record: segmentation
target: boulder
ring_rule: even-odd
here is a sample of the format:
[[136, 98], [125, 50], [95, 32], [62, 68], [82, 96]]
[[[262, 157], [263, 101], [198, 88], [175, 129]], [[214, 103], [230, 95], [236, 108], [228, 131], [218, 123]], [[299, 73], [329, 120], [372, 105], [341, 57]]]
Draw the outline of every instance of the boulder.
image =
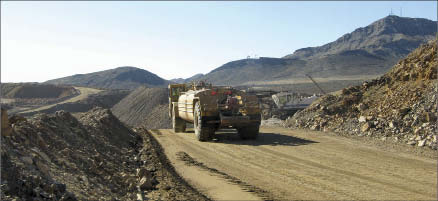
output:
[[426, 142], [426, 139], [419, 141], [417, 146], [420, 147], [424, 146]]
[[139, 179], [145, 177], [151, 178], [152, 176], [152, 174], [145, 168], [139, 168], [137, 169], [136, 170], [136, 175]]
[[369, 130], [370, 129], [370, 125], [367, 121], [365, 124], [361, 126], [361, 132], [365, 132]]
[[360, 116], [358, 120], [360, 123], [365, 122], [366, 122], [366, 117], [364, 116]]
[[149, 190], [153, 188], [153, 185], [152, 178], [147, 178], [149, 177], [145, 176], [141, 178], [139, 183], [138, 185], [141, 190]]

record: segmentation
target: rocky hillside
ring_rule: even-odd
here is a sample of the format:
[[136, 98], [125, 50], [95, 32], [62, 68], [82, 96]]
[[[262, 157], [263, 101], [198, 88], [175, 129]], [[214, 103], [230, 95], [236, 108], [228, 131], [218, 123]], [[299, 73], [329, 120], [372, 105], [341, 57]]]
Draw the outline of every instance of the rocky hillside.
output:
[[348, 135], [365, 136], [375, 137], [382, 140], [390, 140], [415, 146], [437, 149], [437, 96], [438, 89], [436, 84], [438, 63], [437, 54], [437, 41], [435, 40], [421, 46], [395, 65], [391, 70], [382, 76], [369, 82], [365, 82], [361, 85], [344, 89], [339, 95], [326, 95], [304, 110], [297, 113], [285, 122], [288, 127], [309, 128], [313, 130], [330, 131]]
[[145, 70], [139, 68], [133, 67], [120, 67], [108, 70], [85, 74], [78, 74], [62, 78], [47, 81], [44, 83], [71, 85], [113, 89], [134, 89], [140, 86], [159, 87], [166, 87], [169, 82], [154, 74]]
[[[335, 41], [318, 47], [309, 47], [296, 50], [293, 54], [285, 56], [284, 58], [310, 58], [315, 59], [338, 54], [369, 54], [381, 57], [387, 56], [396, 57], [403, 57], [415, 49], [421, 44], [429, 40], [433, 39], [437, 32], [437, 22], [421, 18], [417, 18], [399, 17], [394, 15], [390, 15], [371, 24], [365, 27], [361, 27], [350, 33], [346, 34]], [[360, 52], [356, 51], [358, 50], [363, 50]]]
[[387, 71], [402, 58], [421, 44], [433, 39], [436, 35], [437, 31], [437, 22], [425, 19], [393, 16], [388, 16], [365, 27], [359, 28], [350, 33], [346, 34], [335, 41], [319, 47], [312, 47], [300, 49], [291, 54], [281, 58], [244, 59], [230, 62], [219, 67], [202, 77], [216, 84], [240, 85], [243, 84], [258, 84], [274, 82], [280, 80], [287, 80], [299, 78], [306, 78], [304, 75], [308, 73], [315, 77], [332, 77], [336, 78], [348, 76], [353, 77], [360, 77], [366, 75], [381, 75]]
[[153, 88], [139, 87], [123, 99], [112, 108], [112, 112], [123, 122], [130, 126], [136, 127], [137, 126], [143, 126], [148, 129], [169, 128], [171, 127], [171, 120], [168, 114], [168, 89], [158, 88]]
[[126, 127], [107, 109], [96, 108], [75, 118], [68, 112], [60, 111], [52, 115], [40, 114], [28, 119], [12, 116], [7, 123], [2, 117], [2, 128], [6, 123], [12, 128], [7, 132], [2, 132], [1, 139], [1, 200], [148, 200], [147, 198], [154, 200], [207, 200], [207, 198], [195, 191], [176, 175], [169, 165], [156, 142], [141, 128], [137, 132]]

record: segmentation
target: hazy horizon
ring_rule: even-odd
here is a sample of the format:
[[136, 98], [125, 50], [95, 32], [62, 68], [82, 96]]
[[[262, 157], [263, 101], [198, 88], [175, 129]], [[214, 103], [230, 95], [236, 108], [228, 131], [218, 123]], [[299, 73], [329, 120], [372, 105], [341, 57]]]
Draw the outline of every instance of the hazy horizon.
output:
[[82, 74], [106, 70], [122, 66], [133, 66], [147, 70], [165, 79], [186, 78], [199, 73], [206, 73], [230, 61], [251, 57], [282, 57], [301, 48], [324, 45], [335, 40], [343, 35], [387, 16], [392, 9], [392, 13], [403, 17], [424, 18], [437, 21], [437, 2], [360, 2], [173, 2], [7, 2], [1, 1], [1, 82], [40, 82], [77, 74]]

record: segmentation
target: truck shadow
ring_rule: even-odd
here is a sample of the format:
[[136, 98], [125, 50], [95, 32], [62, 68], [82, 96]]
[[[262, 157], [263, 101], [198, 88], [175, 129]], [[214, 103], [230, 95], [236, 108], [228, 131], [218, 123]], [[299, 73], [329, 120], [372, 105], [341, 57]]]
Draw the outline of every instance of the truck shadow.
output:
[[277, 133], [265, 133], [261, 132], [256, 140], [243, 140], [239, 137], [238, 133], [234, 130], [221, 130], [216, 133], [212, 142], [222, 143], [226, 144], [249, 145], [256, 146], [265, 145], [278, 146], [276, 145], [287, 146], [294, 146], [305, 145], [319, 142], [315, 141]]

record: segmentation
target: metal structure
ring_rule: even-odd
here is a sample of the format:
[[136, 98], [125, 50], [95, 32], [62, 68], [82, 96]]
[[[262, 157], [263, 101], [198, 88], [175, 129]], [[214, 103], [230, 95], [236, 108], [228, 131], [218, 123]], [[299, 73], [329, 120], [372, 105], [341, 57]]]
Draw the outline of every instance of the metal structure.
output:
[[309, 74], [305, 74], [308, 78], [309, 76], [309, 78], [317, 87], [321, 92], [322, 94], [326, 94], [326, 93], [316, 82]]
[[239, 136], [243, 139], [253, 139], [257, 138], [261, 121], [260, 107], [256, 96], [248, 94], [240, 90], [229, 87], [214, 87], [210, 84], [208, 84], [203, 81], [190, 84], [173, 84], [169, 85], [169, 114], [172, 119], [174, 132], [186, 132], [186, 122], [193, 123], [196, 136], [199, 141], [205, 141], [212, 138], [216, 130], [226, 127], [231, 127], [237, 129]]
[[278, 109], [294, 109], [298, 110], [306, 108], [308, 106], [318, 97], [315, 95], [309, 97], [305, 97], [299, 94], [300, 93], [286, 92], [276, 94], [272, 95], [272, 98], [276, 105]]

